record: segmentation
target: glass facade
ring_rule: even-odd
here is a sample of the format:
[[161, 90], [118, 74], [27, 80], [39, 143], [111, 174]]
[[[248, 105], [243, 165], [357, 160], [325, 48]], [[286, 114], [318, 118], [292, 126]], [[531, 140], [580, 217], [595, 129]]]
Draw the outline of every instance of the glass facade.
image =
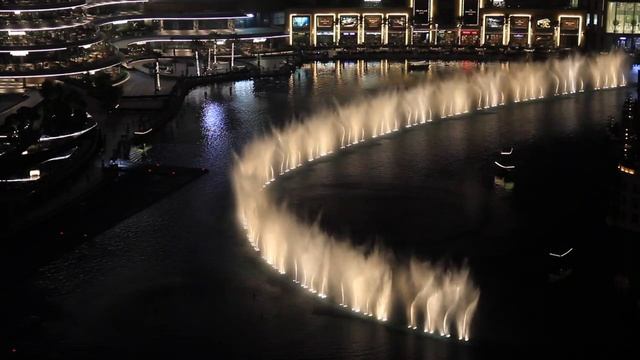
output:
[[606, 32], [609, 33], [634, 34], [640, 34], [640, 2], [609, 2], [607, 6], [607, 15]]

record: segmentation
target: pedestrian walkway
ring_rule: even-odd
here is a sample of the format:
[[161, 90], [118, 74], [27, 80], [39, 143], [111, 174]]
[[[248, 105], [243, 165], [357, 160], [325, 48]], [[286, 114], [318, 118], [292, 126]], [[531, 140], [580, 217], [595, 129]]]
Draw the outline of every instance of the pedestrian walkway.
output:
[[176, 80], [160, 76], [160, 88], [158, 92], [155, 91], [156, 87], [155, 81], [155, 77], [144, 71], [133, 70], [129, 70], [130, 75], [130, 79], [122, 85], [123, 93], [123, 97], [134, 96], [165, 95], [169, 94], [176, 82]]

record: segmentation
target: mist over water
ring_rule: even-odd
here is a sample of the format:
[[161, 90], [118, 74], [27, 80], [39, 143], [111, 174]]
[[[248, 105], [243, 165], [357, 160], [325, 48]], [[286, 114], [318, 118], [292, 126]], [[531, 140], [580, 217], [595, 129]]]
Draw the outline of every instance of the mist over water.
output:
[[[231, 175], [236, 198], [238, 220], [246, 230], [248, 240], [261, 257], [276, 270], [320, 298], [329, 300], [356, 313], [382, 321], [406, 322], [408, 328], [445, 337], [454, 336], [461, 340], [470, 340], [473, 320], [481, 291], [474, 285], [467, 265], [446, 266], [414, 259], [406, 263], [399, 262], [383, 246], [356, 246], [348, 239], [337, 239], [323, 231], [317, 224], [302, 221], [283, 204], [276, 201], [266, 188], [280, 176], [330, 154], [400, 130], [437, 120], [504, 105], [625, 85], [624, 56], [618, 53], [591, 57], [576, 56], [561, 60], [551, 60], [544, 63], [513, 63], [482, 69], [474, 73], [437, 76], [410, 89], [385, 92], [311, 115], [302, 121], [297, 121], [249, 144], [238, 159]], [[400, 315], [392, 312], [397, 308], [404, 309]]]

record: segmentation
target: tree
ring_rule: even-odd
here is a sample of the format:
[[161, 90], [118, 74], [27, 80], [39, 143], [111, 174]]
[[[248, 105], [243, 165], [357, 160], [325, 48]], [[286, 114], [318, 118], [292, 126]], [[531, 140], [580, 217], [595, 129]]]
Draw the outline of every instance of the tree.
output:
[[86, 120], [87, 103], [82, 92], [73, 87], [67, 86], [60, 82], [46, 83], [46, 81], [41, 90], [45, 99], [42, 106], [43, 120], [42, 126], [47, 133], [53, 134], [73, 131], [80, 128], [85, 124]]
[[41, 96], [46, 100], [50, 99], [55, 95], [56, 91], [56, 86], [54, 81], [50, 79], [46, 79], [43, 83], [41, 88], [40, 91]]
[[19, 108], [16, 112], [16, 113], [21, 120], [21, 121], [29, 123], [31, 126], [38, 118], [38, 112], [33, 108], [24, 106]]

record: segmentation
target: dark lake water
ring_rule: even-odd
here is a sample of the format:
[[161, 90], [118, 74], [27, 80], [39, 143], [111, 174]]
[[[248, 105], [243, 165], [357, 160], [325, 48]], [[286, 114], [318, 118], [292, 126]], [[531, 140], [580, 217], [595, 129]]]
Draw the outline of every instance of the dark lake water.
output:
[[[605, 220], [613, 160], [607, 136], [607, 116], [618, 114], [628, 88], [507, 107], [411, 129], [324, 160], [281, 180], [273, 189], [304, 218], [319, 218], [328, 232], [351, 236], [358, 242], [378, 241], [395, 250], [397, 257], [411, 256], [459, 264], [467, 260], [482, 294], [472, 334], [476, 344], [462, 346], [396, 331], [373, 323], [328, 313], [305, 293], [292, 288], [264, 266], [247, 245], [234, 220], [229, 174], [235, 152], [256, 135], [335, 102], [344, 103], [389, 87], [408, 86], [431, 75], [406, 72], [402, 63], [357, 63], [308, 65], [288, 79], [248, 81], [198, 88], [189, 95], [180, 114], [155, 140], [150, 158], [168, 164], [209, 168], [211, 173], [38, 270], [37, 276], [29, 281], [30, 294], [24, 305], [43, 321], [38, 330], [18, 337], [19, 351], [39, 357], [118, 358], [134, 355], [179, 358], [201, 358], [200, 354], [225, 358], [382, 359], [475, 359], [580, 356], [591, 354], [605, 359], [617, 351], [628, 351], [636, 333], [625, 297], [617, 292], [614, 279], [627, 273], [634, 256], [616, 244], [617, 234], [606, 227]], [[517, 161], [514, 190], [508, 192], [493, 185], [495, 171], [492, 165], [498, 151], [513, 145]], [[572, 276], [558, 283], [549, 283], [549, 249], [568, 246], [577, 249]], [[475, 63], [439, 64], [434, 71], [474, 71]]]

